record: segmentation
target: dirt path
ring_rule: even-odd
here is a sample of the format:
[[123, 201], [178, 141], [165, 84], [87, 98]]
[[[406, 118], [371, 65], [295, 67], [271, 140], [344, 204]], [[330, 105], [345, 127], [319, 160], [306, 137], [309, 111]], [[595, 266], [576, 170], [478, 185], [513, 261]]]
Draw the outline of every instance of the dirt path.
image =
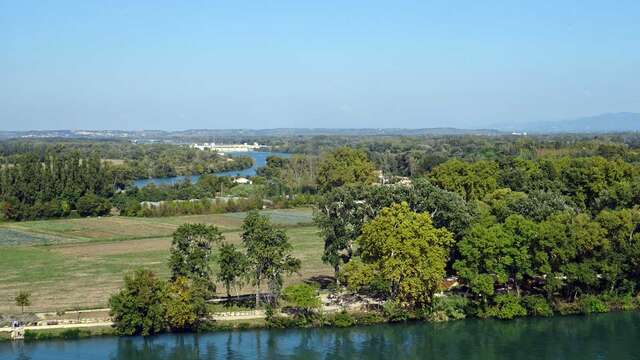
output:
[[[23, 327], [26, 330], [42, 330], [61, 329], [76, 328], [99, 327], [104, 327], [113, 325], [113, 322], [93, 322], [91, 323], [75, 323], [52, 325], [28, 326]], [[9, 327], [0, 327], [0, 332], [11, 332], [13, 328]]]
[[[211, 313], [210, 318], [217, 321], [235, 321], [261, 319], [267, 318], [264, 310], [248, 310], [246, 311], [222, 312]], [[92, 322], [91, 321], [78, 323], [76, 322], [52, 325], [24, 326], [25, 330], [40, 330], [59, 329], [78, 328], [112, 326], [114, 322], [101, 320]], [[352, 310], [360, 308], [365, 304], [361, 302], [355, 302], [341, 306], [327, 304], [327, 298], [323, 295], [321, 298], [324, 304], [322, 310], [327, 313], [331, 313], [340, 311], [345, 308]], [[107, 311], [110, 309], [91, 309], [89, 310], [82, 310], [69, 313], [78, 313], [102, 311]], [[11, 327], [2, 327], [0, 332], [11, 332]], [[54, 313], [39, 313], [40, 317], [47, 315], [56, 314]]]

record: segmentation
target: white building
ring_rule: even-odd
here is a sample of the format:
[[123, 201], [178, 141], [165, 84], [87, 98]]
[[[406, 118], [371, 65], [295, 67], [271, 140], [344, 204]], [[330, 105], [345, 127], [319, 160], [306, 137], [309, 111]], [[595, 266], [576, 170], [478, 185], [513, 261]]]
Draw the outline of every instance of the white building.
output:
[[195, 148], [201, 150], [206, 150], [220, 152], [222, 153], [227, 152], [244, 152], [253, 151], [263, 147], [256, 142], [252, 144], [246, 144], [248, 143], [240, 144], [226, 144], [207, 143], [199, 144], [195, 143], [190, 145], [191, 148]]
[[246, 178], [242, 177], [239, 177], [235, 179], [234, 178], [233, 182], [239, 184], [252, 184], [252, 181]]

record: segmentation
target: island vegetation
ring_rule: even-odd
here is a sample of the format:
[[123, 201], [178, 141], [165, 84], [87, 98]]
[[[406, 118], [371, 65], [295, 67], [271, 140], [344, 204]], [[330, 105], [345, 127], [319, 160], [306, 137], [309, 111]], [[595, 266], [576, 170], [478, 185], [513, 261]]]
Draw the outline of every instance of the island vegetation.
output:
[[[121, 193], [108, 174], [111, 167], [97, 157], [73, 157], [67, 165], [48, 164], [34, 157], [29, 164], [44, 175], [33, 190], [4, 181], [4, 206], [6, 219], [26, 219], [40, 216], [6, 216], [23, 204], [47, 204], [57, 200], [79, 216], [106, 215], [100, 202], [106, 198], [121, 216], [145, 217], [247, 210], [239, 230], [239, 241], [229, 241], [228, 234], [215, 225], [188, 223], [176, 228], [167, 256], [169, 273], [165, 276], [143, 268], [125, 276], [123, 288], [108, 300], [117, 332], [124, 335], [206, 330], [218, 326], [209, 317], [212, 298], [230, 307], [265, 311], [265, 326], [343, 326], [405, 320], [444, 321], [469, 317], [511, 319], [519, 317], [593, 313], [639, 308], [640, 270], [640, 136], [636, 134], [562, 136], [356, 137], [345, 148], [342, 137], [278, 140], [280, 149], [300, 153], [290, 158], [270, 157], [248, 186], [235, 185], [229, 178], [205, 176], [193, 184], [188, 182], [168, 187], [125, 188]], [[256, 209], [313, 205], [320, 260], [331, 268], [331, 274], [286, 284], [286, 279], [300, 272], [309, 258], [293, 254], [293, 242], [285, 229]], [[224, 193], [234, 193], [243, 205], [215, 202]], [[145, 210], [144, 202], [166, 202], [155, 210]], [[20, 166], [14, 162], [3, 167], [3, 175]], [[348, 299], [356, 299], [357, 308], [347, 306]], [[58, 199], [57, 185], [68, 198]], [[29, 195], [39, 192], [55, 194], [48, 197]], [[16, 193], [29, 200], [15, 202]], [[225, 296], [217, 297], [219, 285]], [[58, 179], [76, 179], [60, 184]]]

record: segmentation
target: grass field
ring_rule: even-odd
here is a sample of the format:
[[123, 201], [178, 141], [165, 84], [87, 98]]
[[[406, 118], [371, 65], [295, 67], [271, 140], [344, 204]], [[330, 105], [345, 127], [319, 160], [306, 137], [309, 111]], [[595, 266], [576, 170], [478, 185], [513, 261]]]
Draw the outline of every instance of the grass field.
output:
[[[180, 224], [201, 222], [216, 225], [224, 232], [226, 240], [233, 243], [240, 243], [239, 231], [244, 213], [189, 216], [160, 218], [135, 218], [115, 217], [55, 220], [0, 224], [0, 309], [2, 313], [18, 311], [12, 299], [19, 290], [27, 290], [33, 292], [33, 303], [29, 311], [53, 311], [106, 306], [108, 297], [120, 287], [125, 273], [141, 266], [155, 271], [162, 277], [168, 276], [167, 260], [171, 234]], [[278, 224], [286, 226], [296, 256], [302, 260], [301, 274], [286, 278], [289, 283], [332, 274], [331, 268], [321, 262], [323, 244], [317, 233], [317, 228], [311, 225], [311, 210], [306, 209], [264, 211]], [[223, 292], [222, 286], [218, 286], [218, 291]]]

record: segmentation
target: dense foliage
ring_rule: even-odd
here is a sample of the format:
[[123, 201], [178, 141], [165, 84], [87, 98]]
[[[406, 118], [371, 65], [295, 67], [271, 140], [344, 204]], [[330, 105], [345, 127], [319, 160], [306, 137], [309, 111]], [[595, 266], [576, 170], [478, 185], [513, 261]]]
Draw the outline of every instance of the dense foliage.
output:
[[[412, 278], [401, 267], [402, 226], [391, 224], [411, 223], [415, 213], [432, 218], [434, 228], [451, 231], [455, 243], [444, 268], [458, 286], [450, 289], [449, 295], [459, 292], [471, 301], [464, 311], [472, 314], [507, 319], [528, 315], [547, 316], [551, 313], [596, 312], [608, 309], [613, 300], [638, 295], [640, 280], [638, 269], [640, 243], [640, 166], [636, 142], [625, 144], [574, 137], [566, 139], [536, 138], [505, 142], [500, 139], [461, 138], [450, 141], [451, 150], [456, 149], [458, 155], [448, 155], [424, 168], [394, 172], [413, 176], [411, 183], [332, 186], [319, 201], [315, 218], [325, 241], [324, 261], [334, 266], [339, 279], [350, 289], [392, 302], [402, 310], [389, 306], [389, 314], [403, 318], [405, 309], [433, 308], [433, 298], [402, 295], [384, 274], [402, 273], [402, 281]], [[372, 243], [377, 244], [375, 256], [368, 255]], [[467, 153], [463, 145], [476, 147], [477, 152]], [[444, 270], [438, 277], [438, 283], [446, 284]], [[419, 249], [427, 243], [412, 244], [411, 249]], [[379, 148], [368, 155], [375, 160]], [[389, 209], [396, 209], [396, 216], [389, 216]], [[405, 262], [418, 266], [419, 262], [413, 259]], [[418, 240], [419, 236], [414, 234], [405, 239]], [[421, 295], [434, 294], [430, 291], [420, 290]], [[409, 289], [418, 288], [413, 282]]]
[[190, 184], [176, 188], [172, 187], [140, 189], [129, 185], [135, 179], [181, 175], [204, 174], [222, 171], [248, 168], [253, 165], [253, 159], [244, 156], [229, 158], [210, 152], [174, 145], [140, 145], [116, 142], [39, 143], [10, 141], [0, 143], [3, 156], [0, 166], [0, 204], [3, 217], [12, 220], [21, 220], [62, 217], [74, 214], [82, 216], [100, 216], [109, 214], [114, 203], [121, 212], [131, 215], [144, 215], [139, 203], [143, 201], [178, 200], [208, 198], [235, 185], [229, 180], [212, 180], [209, 176], [197, 187]]
[[381, 210], [377, 216], [363, 226], [362, 234], [357, 238], [358, 248], [358, 258], [348, 263], [345, 272], [346, 281], [352, 289], [367, 288], [374, 284], [390, 298], [400, 303], [420, 306], [430, 304], [434, 295], [440, 288], [449, 254], [449, 248], [453, 243], [453, 235], [444, 228], [435, 228], [432, 224], [431, 217], [426, 213], [418, 213], [411, 211], [407, 203], [403, 202]]
[[5, 218], [16, 220], [66, 216], [72, 211], [77, 209], [82, 215], [103, 215], [108, 213], [111, 206], [106, 199], [112, 196], [115, 190], [114, 185], [111, 179], [109, 166], [103, 164], [97, 156], [81, 157], [78, 152], [69, 154], [50, 156], [42, 160], [32, 154], [27, 154], [17, 157], [15, 162], [3, 165], [0, 169], [0, 199], [3, 205], [2, 210]]

